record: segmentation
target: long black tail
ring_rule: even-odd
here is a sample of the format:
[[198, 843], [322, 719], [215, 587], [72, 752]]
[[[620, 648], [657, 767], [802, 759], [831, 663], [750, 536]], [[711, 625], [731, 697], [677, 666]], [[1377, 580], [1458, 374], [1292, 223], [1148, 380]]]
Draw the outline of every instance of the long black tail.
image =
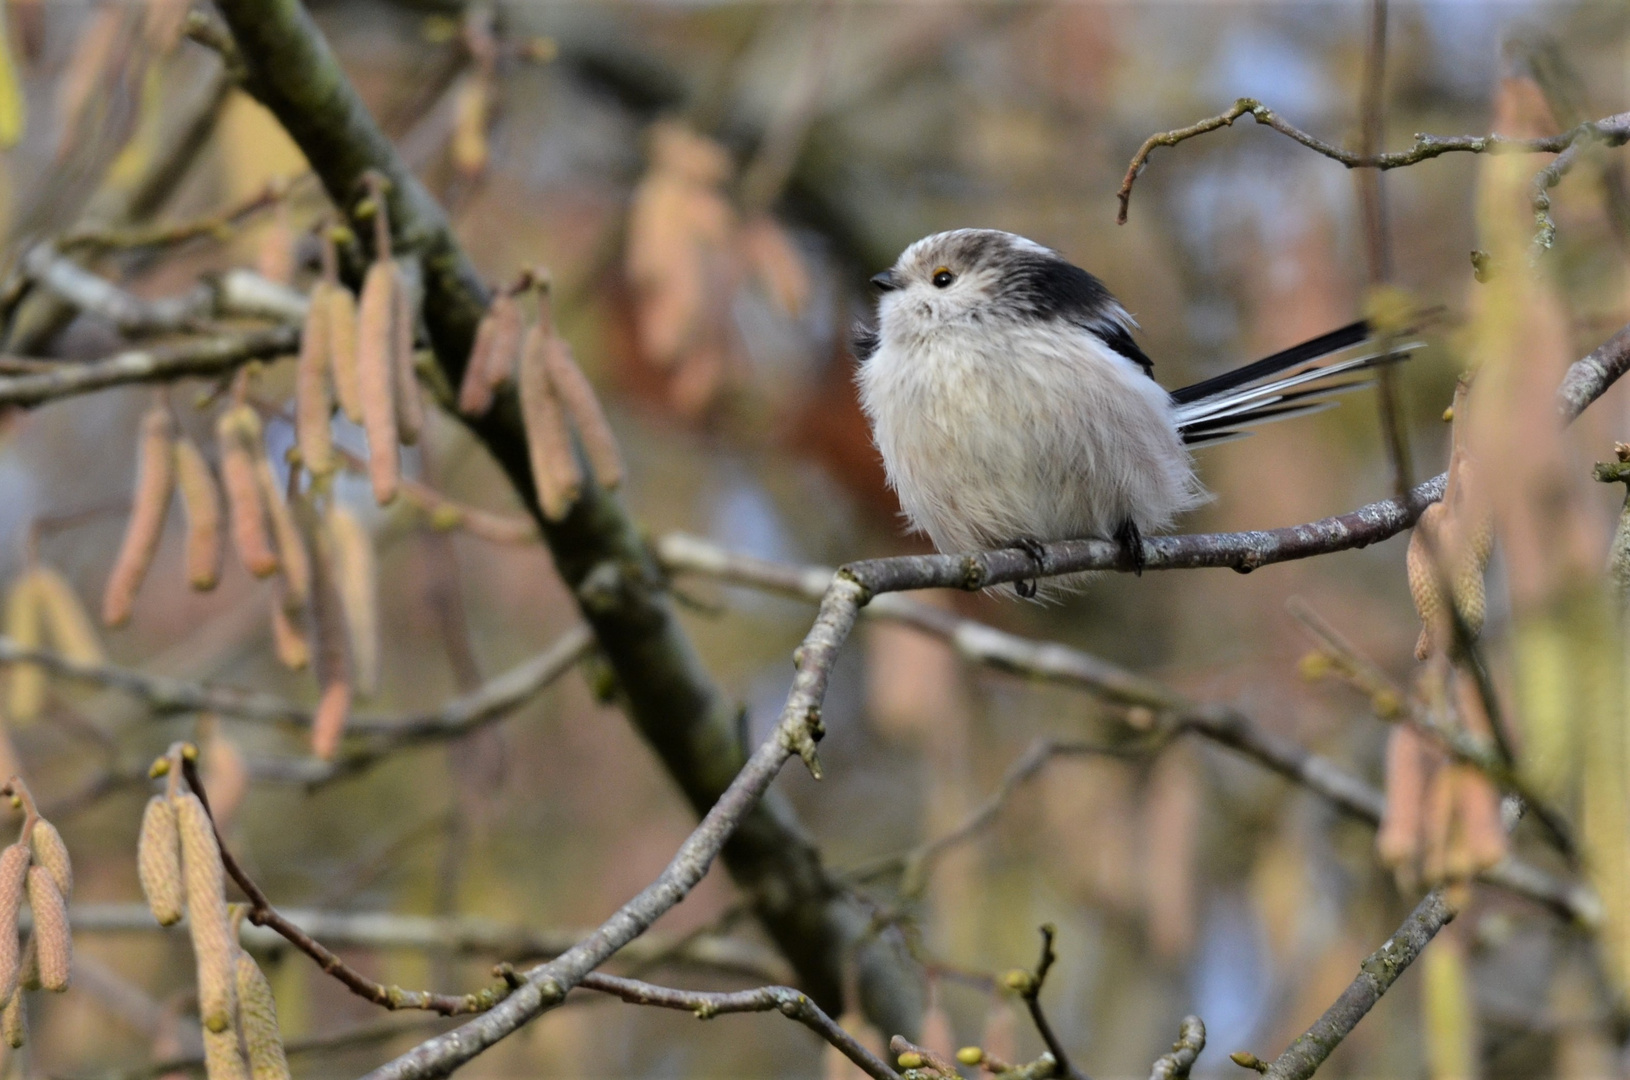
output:
[[1371, 325], [1363, 319], [1244, 366], [1172, 392], [1178, 427], [1189, 446], [1207, 445], [1245, 436], [1248, 427], [1332, 408], [1334, 396], [1370, 384], [1367, 372], [1380, 365], [1404, 360], [1419, 343], [1393, 347], [1387, 353], [1372, 353], [1339, 359], [1335, 356], [1371, 338]]

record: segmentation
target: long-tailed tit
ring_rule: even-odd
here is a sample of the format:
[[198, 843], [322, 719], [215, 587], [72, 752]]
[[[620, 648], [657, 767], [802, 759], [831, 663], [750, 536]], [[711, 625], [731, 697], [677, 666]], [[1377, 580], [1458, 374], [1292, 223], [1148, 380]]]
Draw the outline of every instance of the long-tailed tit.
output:
[[[1151, 362], [1131, 336], [1136, 321], [1099, 280], [1046, 247], [1008, 232], [966, 228], [930, 236], [906, 248], [894, 267], [870, 279], [881, 292], [876, 329], [855, 332], [861, 400], [906, 517], [943, 552], [954, 553], [1089, 537], [1121, 540], [1141, 570], [1142, 534], [1159, 531], [1208, 498], [1193, 471], [1189, 448], [1239, 437], [1247, 426], [1326, 408], [1330, 395], [1366, 383], [1362, 371], [1393, 356], [1334, 357], [1371, 336], [1368, 325], [1360, 321], [1248, 365], [1176, 391], [1166, 391], [1153, 379]], [[1077, 588], [1090, 574], [1052, 580], [1049, 592]]]

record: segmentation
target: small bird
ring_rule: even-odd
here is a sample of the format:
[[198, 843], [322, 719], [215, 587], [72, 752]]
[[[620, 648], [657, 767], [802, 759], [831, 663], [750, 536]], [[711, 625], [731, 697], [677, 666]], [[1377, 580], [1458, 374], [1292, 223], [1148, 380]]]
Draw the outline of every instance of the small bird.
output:
[[[855, 330], [859, 392], [892, 486], [910, 523], [946, 554], [1019, 546], [1039, 561], [1043, 542], [1083, 538], [1118, 539], [1136, 570], [1143, 568], [1143, 535], [1163, 530], [1209, 497], [1195, 475], [1189, 448], [1243, 437], [1245, 427], [1327, 408], [1329, 396], [1368, 383], [1362, 372], [1401, 354], [1333, 357], [1371, 337], [1363, 320], [1253, 363], [1173, 392], [1153, 378], [1152, 362], [1131, 336], [1137, 322], [1098, 279], [1047, 247], [1009, 232], [965, 228], [926, 237], [907, 248], [893, 267], [870, 279], [880, 293], [876, 328]], [[1093, 575], [1072, 573], [1043, 586], [1049, 596], [1078, 589]], [[1021, 596], [1035, 596], [1035, 582], [1016, 585]]]

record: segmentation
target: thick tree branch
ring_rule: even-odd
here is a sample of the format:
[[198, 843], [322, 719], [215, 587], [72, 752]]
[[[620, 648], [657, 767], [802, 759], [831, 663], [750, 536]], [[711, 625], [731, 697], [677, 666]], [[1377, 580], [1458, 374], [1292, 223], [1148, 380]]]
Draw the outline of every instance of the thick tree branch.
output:
[[[407, 168], [351, 86], [324, 38], [298, 0], [224, 0], [218, 5], [245, 61], [247, 86], [285, 126], [338, 207], [353, 210], [365, 172], [376, 170], [388, 179], [390, 218], [399, 251], [419, 257], [424, 267], [424, 321], [447, 384], [459, 385], [478, 323], [490, 299], [473, 265], [454, 237], [443, 210]], [[636, 526], [614, 495], [589, 485], [564, 522], [541, 524], [558, 569], [576, 596], [614, 673], [632, 717], [699, 814], [715, 806], [745, 762], [735, 734], [736, 708], [708, 676], [678, 623]], [[839, 891], [782, 798], [750, 802], [723, 856], [737, 884], [753, 898], [756, 913], [798, 971], [799, 982], [815, 1001], [834, 1013], [842, 1007], [842, 961], [847, 948], [859, 948], [862, 1002], [881, 1027], [914, 1031], [922, 993], [914, 975], [868, 934], [868, 921]], [[488, 415], [469, 424], [531, 505], [534, 491], [516, 396], [505, 392]]]

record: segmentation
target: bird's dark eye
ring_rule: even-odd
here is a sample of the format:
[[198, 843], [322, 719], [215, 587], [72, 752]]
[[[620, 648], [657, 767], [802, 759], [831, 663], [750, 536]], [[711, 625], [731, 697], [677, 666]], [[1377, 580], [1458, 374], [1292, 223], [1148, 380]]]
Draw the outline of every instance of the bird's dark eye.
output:
[[936, 269], [933, 274], [931, 280], [933, 285], [938, 288], [943, 289], [947, 287], [953, 283], [955, 279], [955, 274], [947, 268], [942, 266]]

